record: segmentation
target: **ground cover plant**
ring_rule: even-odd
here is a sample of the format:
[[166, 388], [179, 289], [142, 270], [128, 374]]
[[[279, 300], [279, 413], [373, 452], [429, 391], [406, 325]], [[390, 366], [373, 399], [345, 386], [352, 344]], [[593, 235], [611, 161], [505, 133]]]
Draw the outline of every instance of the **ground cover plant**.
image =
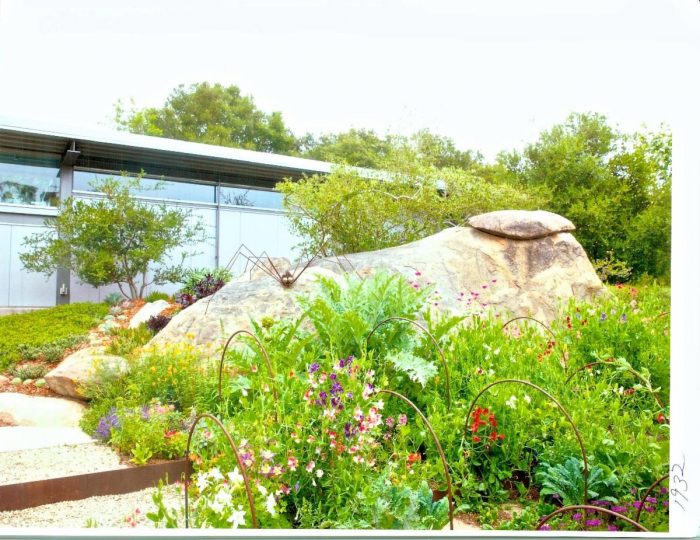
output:
[[59, 360], [65, 351], [83, 341], [88, 332], [108, 313], [109, 305], [102, 303], [97, 304], [87, 303], [77, 303], [38, 310], [26, 313], [8, 315], [0, 318], [0, 335], [4, 336], [0, 342], [0, 370], [23, 360], [41, 360], [51, 363]]
[[[512, 320], [480, 303], [476, 291], [466, 291], [463, 313], [444, 313], [434, 308], [428, 275], [410, 282], [401, 277], [381, 274], [362, 280], [351, 276], [343, 286], [321, 279], [318, 294], [298, 299], [307, 313], [297, 320], [254, 320], [254, 335], [238, 334], [223, 357], [220, 387], [218, 359], [207, 358], [186, 339], [178, 345], [146, 349], [130, 358], [130, 374], [93, 390], [91, 406], [83, 418], [83, 428], [141, 463], [155, 457], [182, 455], [188, 431], [195, 426], [189, 456], [196, 470], [188, 489], [188, 525], [195, 527], [395, 528], [443, 528], [451, 512], [473, 516], [483, 528], [534, 529], [548, 513], [560, 511], [543, 525], [543, 530], [636, 530], [625, 516], [656, 532], [668, 529], [668, 490], [663, 485], [645, 502], [640, 495], [668, 470], [669, 422], [669, 289], [661, 287], [612, 286], [594, 302], [570, 301], [547, 327], [527, 319]], [[184, 507], [167, 507], [157, 495], [158, 510], [149, 517], [160, 526], [185, 526]], [[520, 512], [504, 517], [501, 508], [504, 503], [521, 506]], [[139, 411], [156, 407], [163, 415], [144, 419]], [[230, 432], [235, 452], [220, 429]], [[209, 417], [198, 417], [208, 412], [220, 420], [221, 426]], [[420, 319], [426, 331], [406, 319]], [[440, 455], [445, 454], [448, 478]]]

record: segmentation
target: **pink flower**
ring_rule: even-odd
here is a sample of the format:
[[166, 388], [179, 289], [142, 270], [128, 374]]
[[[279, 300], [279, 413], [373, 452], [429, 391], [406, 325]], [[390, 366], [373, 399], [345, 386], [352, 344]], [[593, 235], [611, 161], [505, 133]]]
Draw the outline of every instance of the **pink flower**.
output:
[[289, 468], [292, 472], [296, 470], [298, 465], [298, 461], [296, 457], [292, 456], [288, 458], [287, 464]]
[[314, 469], [315, 467], [315, 463], [314, 461], [310, 461], [306, 466], [305, 468], [307, 472], [311, 473]]

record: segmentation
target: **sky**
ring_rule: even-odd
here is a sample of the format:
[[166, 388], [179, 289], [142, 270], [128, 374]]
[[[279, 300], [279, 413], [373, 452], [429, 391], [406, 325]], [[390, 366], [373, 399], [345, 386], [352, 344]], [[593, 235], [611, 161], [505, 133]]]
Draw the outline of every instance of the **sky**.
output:
[[697, 87], [699, 58], [700, 4], [697, 0], [323, 0], [237, 0], [221, 1], [101, 0], [0, 0], [0, 115], [73, 127], [111, 127], [115, 101], [133, 102], [139, 107], [161, 105], [175, 85], [206, 81], [237, 85], [265, 111], [280, 111], [294, 134], [336, 132], [353, 128], [408, 134], [424, 128], [453, 139], [459, 148], [480, 150], [489, 160], [499, 151], [520, 148], [572, 112], [600, 112], [625, 131], [673, 123], [679, 89]]

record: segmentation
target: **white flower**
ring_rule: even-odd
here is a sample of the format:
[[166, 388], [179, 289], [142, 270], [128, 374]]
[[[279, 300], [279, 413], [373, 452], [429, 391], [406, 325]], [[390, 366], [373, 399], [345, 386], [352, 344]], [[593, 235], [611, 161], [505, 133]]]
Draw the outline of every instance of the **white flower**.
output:
[[238, 467], [235, 467], [233, 471], [228, 473], [227, 476], [229, 481], [232, 486], [236, 486], [242, 484], [244, 480], [243, 476], [239, 473]]
[[209, 482], [208, 480], [208, 476], [205, 474], [200, 474], [197, 476], [196, 483], [197, 487], [200, 492], [204, 491], [207, 487]]
[[275, 454], [269, 450], [263, 450], [261, 453], [261, 457], [266, 460], [271, 460], [273, 459]]
[[266, 488], [261, 484], [257, 484], [257, 488], [260, 493], [262, 496], [266, 496], [268, 493]]
[[324, 472], [322, 469], [317, 469], [316, 471], [316, 475], [319, 479], [320, 478], [323, 476]]
[[505, 405], [513, 409], [517, 408], [516, 407], [516, 403], [517, 399], [516, 396], [512, 395], [511, 396], [506, 402]]
[[224, 477], [220, 471], [216, 466], [209, 471], [209, 478], [210, 478], [217, 481], [223, 481]]
[[383, 400], [379, 400], [376, 404], [376, 408], [379, 410], [383, 410], [384, 406], [384, 404]]
[[529, 395], [525, 394], [524, 398], [525, 402], [529, 404], [531, 403], [531, 399]]
[[270, 515], [274, 517], [276, 514], [276, 503], [274, 494], [270, 494], [266, 499], [265, 503], [265, 507], [267, 511]]
[[210, 509], [219, 514], [223, 512], [224, 508], [230, 505], [232, 498], [230, 494], [226, 491], [224, 489], [220, 489], [214, 498], [209, 504]]
[[232, 514], [228, 519], [229, 522], [232, 523], [232, 528], [236, 529], [240, 526], [245, 524], [245, 512], [240, 504], [237, 510], [234, 510]]

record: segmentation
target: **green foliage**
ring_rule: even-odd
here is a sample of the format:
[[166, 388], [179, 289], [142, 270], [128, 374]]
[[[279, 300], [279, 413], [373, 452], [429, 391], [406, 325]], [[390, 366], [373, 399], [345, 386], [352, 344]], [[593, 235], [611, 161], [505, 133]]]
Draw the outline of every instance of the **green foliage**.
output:
[[[3, 337], [0, 343], [0, 369], [23, 359], [32, 360], [55, 356], [54, 349], [60, 349], [61, 355], [65, 349], [75, 345], [84, 339], [85, 334], [107, 314], [108, 306], [104, 304], [76, 303], [19, 314], [14, 314], [0, 317], [0, 333]], [[48, 362], [51, 358], [45, 358]]]
[[188, 86], [180, 85], [172, 90], [163, 106], [135, 109], [132, 104], [131, 110], [125, 111], [120, 101], [115, 106], [115, 122], [119, 129], [142, 134], [245, 149], [286, 154], [294, 152], [297, 147], [296, 139], [285, 125], [280, 112], [266, 113], [257, 108], [252, 97], [242, 95], [239, 87], [203, 82]]
[[391, 363], [396, 370], [407, 374], [411, 381], [417, 382], [424, 387], [430, 379], [437, 374], [438, 370], [435, 364], [417, 356], [411, 352], [406, 350], [399, 350], [390, 352], [386, 356], [386, 360]]
[[[365, 338], [378, 323], [386, 318], [398, 316], [411, 318], [424, 304], [429, 290], [415, 290], [402, 276], [385, 273], [379, 273], [371, 279], [363, 280], [353, 276], [346, 277], [346, 281], [343, 285], [332, 279], [320, 277], [318, 294], [311, 298], [300, 298], [299, 302], [318, 333], [318, 344], [327, 350], [343, 354], [359, 354]], [[379, 328], [377, 336], [387, 336], [390, 330], [386, 328]]]
[[543, 188], [551, 194], [545, 208], [569, 218], [576, 226], [576, 236], [592, 259], [604, 259], [608, 251], [612, 252], [632, 269], [635, 278], [645, 273], [663, 278], [668, 277], [670, 269], [670, 235], [671, 137], [669, 132], [624, 134], [609, 126], [604, 116], [597, 114], [571, 114], [566, 121], [540, 134], [539, 140], [526, 146], [522, 153], [500, 154], [494, 177], [520, 182], [529, 188]]
[[106, 295], [105, 296], [103, 300], [106, 303], [110, 306], [117, 306], [124, 299], [123, 295], [119, 293], [114, 292]]
[[143, 346], [154, 336], [145, 325], [141, 325], [135, 329], [127, 328], [115, 328], [111, 333], [114, 337], [107, 347], [105, 351], [109, 354], [125, 357], [129, 356], [133, 351]]
[[191, 268], [184, 272], [181, 282], [183, 285], [180, 292], [192, 295], [196, 294], [196, 292], [198, 285], [209, 277], [214, 281], [222, 281], [225, 283], [232, 279], [232, 274], [226, 267], [219, 267], [217, 268]]
[[130, 193], [141, 188], [140, 177], [119, 179], [111, 178], [94, 182], [93, 187], [104, 196], [94, 200], [81, 200], [71, 197], [61, 203], [57, 217], [45, 220], [47, 231], [29, 236], [23, 244], [28, 249], [19, 256], [26, 269], [51, 275], [58, 267], [70, 268], [80, 280], [95, 287], [116, 284], [124, 296], [140, 299], [148, 285], [178, 281], [182, 273], [182, 263], [188, 253], [183, 253], [180, 264], [170, 264], [169, 254], [173, 249], [195, 243], [205, 238], [205, 230], [201, 221], [190, 222], [190, 212], [177, 208], [140, 202]]
[[458, 168], [436, 168], [410, 156], [383, 164], [382, 171], [371, 175], [343, 166], [336, 167], [326, 176], [310, 176], [298, 181], [285, 181], [276, 186], [283, 195], [291, 230], [303, 240], [300, 245], [305, 253], [327, 255], [374, 250], [410, 242], [437, 232], [448, 226], [464, 224], [470, 216], [492, 210], [511, 208], [535, 208], [540, 199], [503, 182], [488, 182], [475, 174]]
[[632, 269], [625, 264], [624, 262], [614, 258], [612, 251], [608, 251], [605, 258], [592, 261], [593, 266], [600, 279], [606, 283], [616, 283], [628, 281], [632, 273]]
[[171, 297], [167, 293], [159, 291], [153, 291], [146, 296], [145, 301], [148, 302], [154, 302], [159, 300], [163, 300], [170, 301]]
[[17, 377], [23, 380], [30, 379], [38, 379], [43, 377], [48, 372], [48, 368], [44, 365], [38, 364], [25, 364], [23, 365], [16, 365], [11, 367], [8, 371], [9, 375], [13, 377]]
[[[578, 504], [584, 504], [584, 470], [583, 461], [575, 457], [571, 457], [563, 463], [552, 466], [543, 462], [536, 472], [536, 477], [542, 486], [540, 493], [544, 495], [557, 495], [564, 506]], [[588, 499], [609, 500], [613, 502], [618, 502], [615, 498], [610, 496], [618, 484], [617, 478], [611, 474], [606, 475], [601, 467], [589, 466], [588, 483]]]

